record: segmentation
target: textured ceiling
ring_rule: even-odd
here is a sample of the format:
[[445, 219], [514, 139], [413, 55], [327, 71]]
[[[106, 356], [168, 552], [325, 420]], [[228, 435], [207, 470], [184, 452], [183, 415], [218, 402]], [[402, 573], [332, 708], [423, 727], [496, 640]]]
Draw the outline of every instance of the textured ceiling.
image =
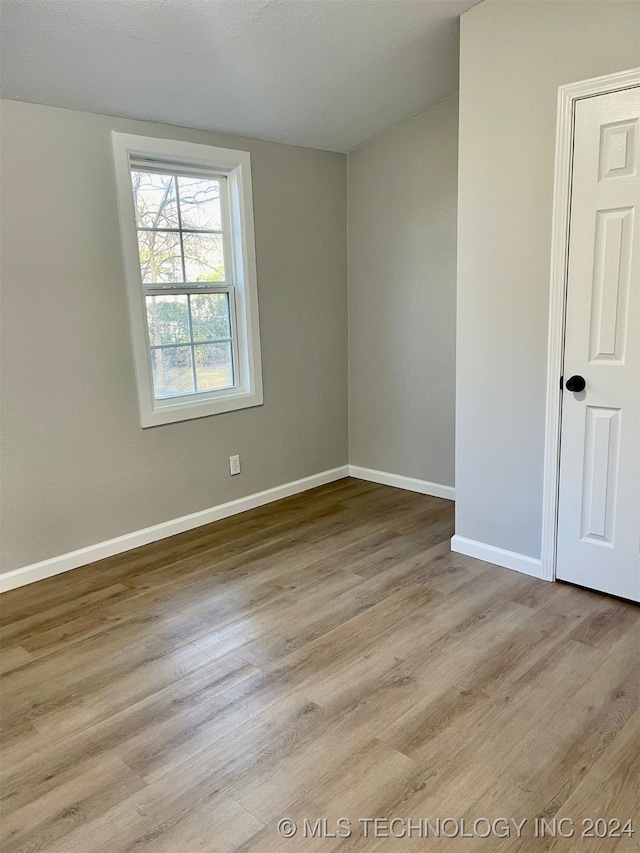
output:
[[458, 16], [478, 0], [227, 0], [0, 0], [2, 47], [2, 97], [93, 112], [158, 121], [331, 150], [348, 151], [384, 129], [437, 102], [457, 88]]

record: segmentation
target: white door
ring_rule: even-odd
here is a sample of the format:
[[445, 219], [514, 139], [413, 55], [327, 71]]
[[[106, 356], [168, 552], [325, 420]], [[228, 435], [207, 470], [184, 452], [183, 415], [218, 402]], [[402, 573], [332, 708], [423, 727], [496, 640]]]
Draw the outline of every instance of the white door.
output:
[[[570, 228], [560, 466], [557, 560], [557, 578], [632, 600], [640, 601], [640, 209], [640, 87], [576, 101]], [[581, 392], [581, 377], [587, 383]]]

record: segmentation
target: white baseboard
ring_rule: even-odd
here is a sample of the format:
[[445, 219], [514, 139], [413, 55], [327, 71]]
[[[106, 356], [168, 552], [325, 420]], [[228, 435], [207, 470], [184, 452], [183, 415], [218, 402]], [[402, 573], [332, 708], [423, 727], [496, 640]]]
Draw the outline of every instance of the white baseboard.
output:
[[352, 477], [395, 487], [449, 500], [455, 500], [455, 491], [454, 487], [444, 485], [401, 475], [398, 475], [357, 466], [349, 465], [349, 475]]
[[0, 574], [0, 593], [50, 577], [188, 530], [288, 497], [349, 476], [349, 466], [345, 465], [235, 500], [177, 518], [24, 567]]
[[541, 560], [463, 537], [455, 534], [451, 541], [451, 550], [457, 553], [476, 558], [496, 565], [523, 573], [540, 579], [551, 580], [543, 573]]

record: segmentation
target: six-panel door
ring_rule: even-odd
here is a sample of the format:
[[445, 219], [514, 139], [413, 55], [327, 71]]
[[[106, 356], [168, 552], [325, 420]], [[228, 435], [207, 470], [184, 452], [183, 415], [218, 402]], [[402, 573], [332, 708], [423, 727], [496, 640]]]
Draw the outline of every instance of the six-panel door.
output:
[[634, 600], [640, 600], [640, 232], [638, 220], [640, 197], [640, 88], [585, 98], [576, 102], [572, 184], [564, 371], [565, 380], [574, 375], [585, 377], [585, 391], [563, 391], [557, 563], [557, 578]]

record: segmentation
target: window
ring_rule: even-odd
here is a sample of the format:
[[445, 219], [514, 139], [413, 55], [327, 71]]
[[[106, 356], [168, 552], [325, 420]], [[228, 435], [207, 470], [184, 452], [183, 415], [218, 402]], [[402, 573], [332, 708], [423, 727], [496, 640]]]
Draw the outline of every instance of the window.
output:
[[142, 427], [211, 415], [262, 404], [262, 394], [249, 153], [187, 143], [113, 133], [113, 141], [122, 238]]

